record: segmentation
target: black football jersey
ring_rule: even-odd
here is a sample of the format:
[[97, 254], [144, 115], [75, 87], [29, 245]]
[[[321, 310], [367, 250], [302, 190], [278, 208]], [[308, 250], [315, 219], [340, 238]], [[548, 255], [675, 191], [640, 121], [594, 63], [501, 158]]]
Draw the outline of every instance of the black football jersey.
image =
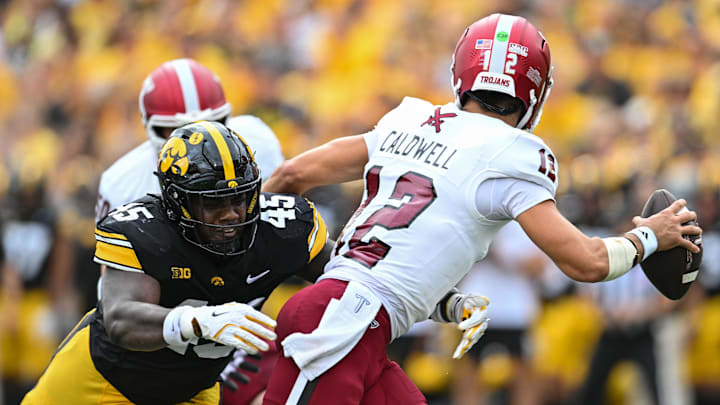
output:
[[[182, 305], [217, 305], [233, 301], [252, 304], [258, 308], [275, 287], [298, 271], [321, 251], [327, 240], [326, 226], [313, 204], [301, 197], [290, 195], [262, 193], [260, 199], [261, 215], [253, 247], [243, 255], [223, 257], [209, 253], [185, 240], [180, 233], [177, 225], [168, 219], [161, 200], [151, 195], [117, 208], [97, 224], [95, 261], [115, 269], [143, 273], [156, 279], [162, 288], [159, 305], [170, 308]], [[182, 402], [216, 383], [219, 375], [229, 360], [233, 348], [201, 339], [196, 343], [148, 352], [127, 350], [113, 344], [108, 337], [103, 323], [102, 306], [100, 302], [90, 328], [91, 355], [98, 371], [131, 401], [140, 404], [158, 404]]]

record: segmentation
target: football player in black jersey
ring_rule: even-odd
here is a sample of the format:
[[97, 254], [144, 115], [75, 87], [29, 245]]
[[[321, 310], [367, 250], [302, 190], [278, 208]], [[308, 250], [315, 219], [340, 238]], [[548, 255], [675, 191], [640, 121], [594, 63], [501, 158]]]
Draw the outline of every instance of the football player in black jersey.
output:
[[171, 404], [186, 403], [216, 405], [220, 402], [219, 375], [230, 359], [233, 349], [240, 348], [251, 354], [267, 350], [268, 342], [275, 339], [274, 320], [256, 310], [278, 284], [295, 274], [312, 281], [320, 275], [330, 252], [325, 224], [311, 202], [294, 195], [260, 193], [260, 180], [253, 156], [240, 136], [219, 123], [200, 121], [176, 129], [160, 152], [157, 172], [163, 196], [150, 195], [118, 208], [97, 224], [95, 261], [106, 265], [101, 302], [87, 314], [63, 342], [41, 378], [21, 404]]

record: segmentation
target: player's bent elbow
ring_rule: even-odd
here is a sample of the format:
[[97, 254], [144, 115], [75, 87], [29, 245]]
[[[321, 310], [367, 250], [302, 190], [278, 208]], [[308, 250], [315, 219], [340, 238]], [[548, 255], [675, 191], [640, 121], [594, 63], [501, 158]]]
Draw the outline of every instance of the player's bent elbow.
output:
[[125, 334], [124, 327], [121, 325], [124, 323], [115, 316], [112, 310], [106, 310], [104, 317], [104, 323], [107, 335], [112, 343], [118, 345], [122, 346], [123, 338]]
[[107, 335], [112, 343], [122, 347], [126, 347], [129, 334], [130, 334], [132, 329], [129, 324], [124, 318], [122, 314], [123, 310], [120, 305], [113, 305], [106, 309], [104, 313], [103, 320]]

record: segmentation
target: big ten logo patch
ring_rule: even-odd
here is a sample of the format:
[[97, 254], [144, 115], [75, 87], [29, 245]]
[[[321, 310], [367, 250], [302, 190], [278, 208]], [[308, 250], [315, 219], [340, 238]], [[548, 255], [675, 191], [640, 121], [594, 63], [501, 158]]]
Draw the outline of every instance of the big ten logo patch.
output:
[[171, 267], [172, 277], [172, 279], [190, 279], [191, 277], [191, 269], [189, 268], [175, 267]]

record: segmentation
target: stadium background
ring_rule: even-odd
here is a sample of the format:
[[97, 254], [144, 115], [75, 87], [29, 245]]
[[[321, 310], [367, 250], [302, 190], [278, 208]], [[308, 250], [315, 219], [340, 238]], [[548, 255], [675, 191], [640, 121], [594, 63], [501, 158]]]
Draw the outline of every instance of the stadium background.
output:
[[[469, 23], [493, 11], [520, 14], [534, 23], [549, 40], [553, 57], [555, 85], [536, 134], [544, 138], [560, 161], [559, 207], [571, 220], [597, 235], [611, 230], [611, 224], [627, 224], [652, 189], [660, 185], [689, 200], [705, 230], [706, 253], [702, 278], [679, 303], [663, 303], [632, 322], [660, 325], [659, 352], [674, 355], [674, 362], [658, 368], [676, 374], [676, 380], [663, 380], [662, 404], [688, 403], [720, 391], [720, 269], [717, 262], [720, 153], [720, 0], [616, 0], [600, 2], [573, 0], [534, 1], [402, 0], [126, 1], [0, 0], [0, 192], [4, 250], [12, 251], [8, 226], [42, 210], [53, 225], [52, 248], [37, 254], [43, 277], [21, 289], [9, 288], [26, 276], [16, 254], [3, 255], [0, 355], [6, 397], [38, 376], [58, 341], [92, 302], [98, 268], [92, 263], [94, 206], [99, 175], [111, 162], [145, 139], [136, 102], [143, 78], [165, 60], [188, 56], [206, 65], [220, 77], [235, 114], [255, 114], [276, 132], [287, 158], [331, 138], [365, 132], [406, 95], [441, 103], [450, 101], [449, 62], [458, 36]], [[560, 273], [541, 260], [539, 266], [517, 265], [512, 269], [532, 284], [533, 314], [526, 327], [528, 348], [520, 360], [525, 388], [540, 403], [566, 403], [585, 377], [594, 342], [613, 316], [598, 292], [549, 275]], [[489, 403], [505, 403], [514, 396], [504, 389], [519, 372], [502, 352], [453, 363], [448, 357], [459, 335], [453, 328], [421, 328], [392, 347], [392, 352], [434, 404], [479, 402], [461, 398], [468, 383], [489, 394]], [[353, 184], [316, 191], [336, 231], [357, 202], [362, 185]], [[624, 362], [612, 372], [608, 403], [645, 403], [636, 367]], [[297, 287], [289, 286], [278, 294], [276, 305]], [[613, 302], [637, 298], [632, 289]], [[493, 291], [477, 290], [493, 299]]]

